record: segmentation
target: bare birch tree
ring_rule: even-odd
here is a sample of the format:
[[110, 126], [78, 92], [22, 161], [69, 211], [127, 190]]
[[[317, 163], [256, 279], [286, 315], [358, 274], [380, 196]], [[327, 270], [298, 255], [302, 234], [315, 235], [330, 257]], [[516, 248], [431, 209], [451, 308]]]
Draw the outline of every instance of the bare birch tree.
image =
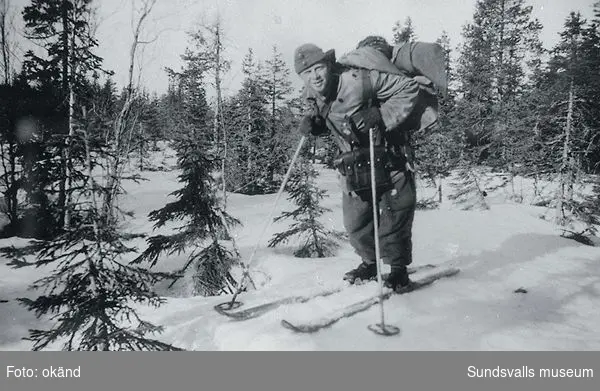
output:
[[572, 80], [569, 86], [569, 96], [565, 127], [564, 125], [563, 142], [562, 157], [559, 178], [558, 192], [556, 202], [556, 222], [560, 225], [564, 225], [566, 217], [566, 205], [573, 199], [573, 191], [575, 172], [574, 164], [572, 164], [572, 137], [573, 125], [574, 89]]
[[[2, 167], [2, 173], [0, 174], [3, 198], [0, 201], [0, 210], [8, 217], [10, 225], [14, 227], [17, 222], [18, 216], [17, 185], [16, 165], [17, 161], [17, 150], [14, 137], [11, 133], [15, 124], [16, 114], [9, 103], [4, 107], [7, 121], [5, 128], [0, 129], [0, 159]], [[14, 17], [11, 7], [10, 0], [0, 0], [0, 49], [2, 53], [2, 78], [4, 86], [7, 90], [12, 83], [13, 73], [13, 52], [15, 43], [13, 38], [14, 32], [14, 26], [11, 24]], [[11, 100], [10, 93], [1, 98]]]
[[15, 43], [13, 39], [13, 35], [14, 31], [12, 27], [12, 19], [14, 16], [11, 9], [11, 4], [10, 0], [0, 0], [0, 49], [2, 52], [2, 75], [5, 86], [6, 85], [10, 84], [13, 75], [14, 67], [12, 60], [13, 60], [13, 52]]
[[141, 0], [139, 8], [135, 10], [132, 22], [133, 30], [133, 40], [129, 52], [129, 58], [128, 75], [123, 105], [109, 132], [105, 135], [107, 144], [111, 146], [111, 152], [107, 156], [107, 191], [104, 197], [103, 208], [103, 213], [107, 222], [114, 222], [116, 218], [116, 200], [121, 188], [121, 180], [127, 157], [131, 150], [132, 139], [140, 113], [136, 111], [134, 106], [137, 98], [137, 91], [134, 84], [135, 74], [135, 66], [139, 49], [143, 45], [153, 42], [155, 38], [147, 40], [142, 38], [144, 25], [158, 0]]
[[223, 91], [222, 84], [224, 75], [230, 70], [230, 62], [225, 55], [225, 40], [223, 24], [220, 14], [219, 13], [211, 23], [203, 23], [199, 31], [192, 34], [192, 38], [202, 47], [202, 53], [198, 53], [204, 60], [207, 71], [211, 73], [213, 78], [212, 84], [215, 94], [215, 99], [213, 125], [214, 138], [219, 157], [221, 160], [221, 176], [223, 209], [226, 209], [227, 201], [227, 195], [226, 182], [227, 174], [226, 166], [228, 150], [228, 139], [227, 128], [223, 119]]

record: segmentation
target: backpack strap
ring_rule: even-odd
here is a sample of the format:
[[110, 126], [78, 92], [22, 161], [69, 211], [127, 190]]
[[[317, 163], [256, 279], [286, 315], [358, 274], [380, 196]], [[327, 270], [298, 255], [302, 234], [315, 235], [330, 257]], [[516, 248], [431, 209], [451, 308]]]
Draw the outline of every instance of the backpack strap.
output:
[[360, 68], [361, 73], [363, 92], [363, 101], [367, 102], [366, 108], [368, 108], [372, 106], [375, 100], [375, 95], [372, 84], [370, 76], [370, 69]]
[[[377, 104], [377, 101], [375, 91], [374, 91], [370, 75], [370, 70], [365, 68], [360, 69], [361, 72], [363, 96], [363, 102], [366, 102], [365, 108], [370, 108]], [[375, 141], [377, 146], [382, 144], [381, 132], [378, 133]]]

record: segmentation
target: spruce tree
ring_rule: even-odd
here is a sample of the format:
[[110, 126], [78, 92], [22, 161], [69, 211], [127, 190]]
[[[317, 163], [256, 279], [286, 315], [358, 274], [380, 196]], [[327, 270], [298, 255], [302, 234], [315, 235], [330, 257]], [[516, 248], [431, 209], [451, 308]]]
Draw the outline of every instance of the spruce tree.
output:
[[0, 135], [2, 154], [1, 160], [3, 171], [1, 178], [4, 185], [3, 191], [7, 206], [7, 213], [10, 223], [5, 229], [4, 234], [8, 236], [17, 235], [30, 238], [48, 239], [60, 233], [61, 227], [58, 209], [56, 205], [57, 179], [61, 163], [55, 158], [57, 149], [62, 148], [62, 142], [57, 146], [55, 141], [49, 136], [62, 121], [62, 114], [55, 111], [59, 99], [54, 89], [46, 85], [32, 86], [22, 72], [14, 78], [12, 85], [3, 87], [1, 92], [0, 119], [1, 131]]
[[318, 173], [305, 154], [299, 161], [286, 186], [289, 194], [288, 198], [298, 207], [292, 211], [285, 211], [273, 221], [290, 219], [294, 221], [287, 231], [275, 234], [269, 242], [268, 246], [273, 247], [286, 242], [293, 237], [297, 237], [301, 244], [294, 252], [295, 256], [300, 258], [325, 257], [332, 256], [338, 245], [335, 239], [340, 238], [341, 234], [335, 231], [326, 229], [319, 220], [325, 212], [331, 211], [321, 206], [320, 202], [326, 195], [326, 191], [317, 187], [315, 181]]
[[21, 233], [28, 235], [18, 229], [22, 220], [23, 206], [19, 199], [19, 190], [22, 189], [23, 165], [22, 155], [23, 145], [27, 141], [25, 135], [34, 128], [33, 121], [24, 120], [36, 104], [36, 92], [23, 78], [16, 78], [9, 84], [0, 84], [0, 163], [2, 170], [0, 176], [0, 183], [3, 204], [0, 209], [9, 222], [1, 230], [1, 236], [9, 237]]
[[516, 154], [514, 148], [531, 129], [519, 119], [525, 116], [518, 109], [522, 107], [518, 103], [525, 91], [533, 70], [537, 69], [537, 65], [542, 52], [539, 36], [542, 26], [532, 15], [532, 7], [525, 4], [524, 0], [483, 0], [477, 2], [472, 22], [466, 25], [463, 30], [464, 43], [462, 47], [457, 70], [458, 93], [462, 99], [457, 100], [456, 125], [467, 131], [470, 145], [480, 147], [476, 159], [498, 168], [511, 171], [513, 163], [521, 161], [522, 156]]
[[197, 35], [193, 38], [194, 47], [187, 49], [182, 57], [184, 64], [180, 72], [167, 69], [171, 81], [168, 95], [173, 124], [180, 129], [173, 136], [173, 145], [178, 155], [178, 165], [181, 170], [179, 180], [184, 187], [170, 194], [178, 198], [160, 209], [150, 212], [149, 217], [157, 229], [170, 222], [183, 222], [177, 233], [170, 235], [158, 234], [148, 239], [148, 246], [138, 258], [139, 261], [149, 261], [153, 265], [157, 263], [161, 255], [185, 252], [189, 257], [178, 273], [182, 278], [188, 271], [193, 282], [193, 294], [208, 296], [234, 292], [236, 283], [231, 273], [231, 268], [237, 261], [238, 255], [233, 242], [228, 248], [221, 238], [230, 238], [229, 229], [240, 222], [227, 214], [216, 195], [218, 188], [213, 174], [220, 169], [216, 138], [206, 97], [205, 82], [205, 75], [208, 69], [206, 55], [201, 45], [201, 37]]
[[132, 158], [137, 158], [137, 166], [139, 171], [141, 172], [147, 169], [153, 169], [149, 161], [150, 143], [152, 137], [151, 133], [155, 133], [156, 115], [155, 107], [148, 92], [144, 91], [139, 95], [139, 110], [138, 119], [132, 137], [133, 148], [137, 156], [132, 156]]
[[229, 161], [228, 165], [232, 169], [227, 179], [230, 191], [239, 192], [245, 194], [263, 194], [271, 192], [277, 188], [276, 183], [270, 180], [268, 168], [272, 159], [270, 147], [272, 143], [269, 137], [270, 131], [270, 121], [268, 109], [268, 101], [262, 77], [264, 73], [263, 67], [254, 57], [251, 49], [244, 58], [242, 66], [242, 71], [245, 77], [240, 90], [227, 103], [226, 108], [225, 124], [230, 130], [230, 152], [227, 157]]
[[35, 260], [31, 262], [24, 260], [17, 252], [11, 264], [15, 267], [54, 265], [52, 273], [32, 283], [31, 289], [44, 291], [38, 298], [19, 298], [20, 302], [39, 317], [48, 316], [55, 322], [50, 329], [34, 329], [29, 331], [34, 351], [52, 347], [54, 343], [59, 344], [63, 350], [180, 350], [170, 344], [148, 338], [149, 334], [161, 332], [162, 328], [141, 318], [135, 305], [145, 304], [157, 307], [165, 301], [154, 292], [155, 283], [170, 277], [167, 273], [157, 273], [129, 262], [135, 250], [124, 241], [124, 233], [119, 231], [115, 224], [109, 225], [103, 217], [102, 208], [98, 201], [107, 189], [103, 182], [98, 181], [93, 173], [97, 163], [93, 156], [103, 153], [92, 136], [95, 132], [89, 131], [94, 122], [79, 123], [73, 142], [84, 150], [87, 176], [80, 194], [73, 206], [76, 218], [72, 220], [70, 228], [51, 241], [45, 241], [36, 246]]
[[268, 182], [275, 183], [274, 174], [285, 172], [286, 167], [283, 167], [287, 159], [286, 148], [286, 137], [289, 132], [285, 122], [286, 106], [289, 100], [289, 96], [292, 91], [289, 70], [279, 51], [275, 45], [272, 50], [272, 57], [266, 63], [265, 72], [263, 76], [266, 97], [269, 104], [270, 126], [270, 132], [267, 139], [271, 142], [268, 148], [271, 152], [271, 160], [268, 162], [267, 173]]
[[[524, 0], [481, 0], [476, 3], [473, 21], [464, 26], [462, 35], [464, 39], [455, 73], [457, 86], [455, 103], [452, 109], [453, 128], [465, 132], [458, 164], [466, 170], [460, 174], [464, 179], [471, 177], [467, 165], [486, 165], [509, 175], [506, 185], [513, 183], [515, 175], [522, 173], [523, 162], [532, 155], [528, 152], [535, 144], [535, 116], [531, 115], [531, 106], [527, 100], [530, 96], [534, 77], [540, 70], [540, 62], [543, 52], [539, 37], [542, 26], [532, 15], [532, 7], [526, 5]], [[514, 194], [514, 200], [520, 200], [520, 195]]]
[[335, 161], [339, 153], [339, 148], [333, 139], [333, 137], [329, 135], [330, 136], [320, 137], [323, 141], [325, 152], [324, 160], [323, 162], [325, 166], [330, 169], [338, 169], [335, 166]]
[[214, 146], [219, 152], [215, 155], [220, 158], [222, 191], [223, 193], [222, 201], [225, 208], [227, 204], [227, 188], [226, 184], [229, 173], [227, 167], [227, 156], [229, 152], [228, 138], [228, 129], [225, 125], [223, 109], [223, 90], [222, 83], [224, 78], [230, 69], [231, 63], [226, 57], [225, 34], [221, 18], [217, 15], [213, 22], [209, 24], [202, 25], [195, 31], [190, 34], [193, 47], [189, 52], [193, 53], [193, 58], [189, 57], [186, 61], [193, 61], [204, 67], [203, 72], [212, 74], [210, 85], [214, 88], [215, 96], [215, 103], [213, 106], [213, 134]]
[[482, 185], [482, 176], [467, 162], [463, 162], [458, 168], [455, 179], [451, 184], [455, 191], [447, 197], [464, 210], [484, 210], [489, 209], [489, 206], [485, 199], [487, 194]]
[[[449, 90], [447, 96], [437, 93], [438, 111], [438, 119], [435, 126], [414, 131], [411, 138], [415, 149], [415, 159], [419, 175], [437, 188], [437, 199], [423, 200], [418, 200], [418, 207], [435, 207], [442, 202], [443, 188], [443, 178], [449, 175], [450, 170], [457, 162], [461, 139], [460, 130], [453, 126], [452, 119], [455, 102], [455, 91]], [[436, 42], [443, 48], [446, 54], [446, 73], [449, 81], [453, 80], [454, 76], [450, 61], [451, 50], [449, 38], [445, 32]]]
[[575, 213], [584, 226], [571, 235], [587, 244], [595, 244], [589, 239], [590, 235], [598, 236], [600, 224], [600, 182], [597, 176], [600, 171], [600, 137], [597, 137], [600, 132], [600, 73], [597, 66], [600, 62], [600, 0], [593, 4], [593, 19], [584, 30], [584, 38], [582, 44], [582, 64], [583, 72], [588, 78], [582, 78], [581, 88], [583, 97], [583, 105], [582, 116], [585, 122], [586, 151], [581, 158], [584, 172], [597, 175], [586, 177], [584, 191]]
[[413, 24], [412, 18], [410, 16], [405, 19], [404, 25], [399, 22], [401, 21], [396, 21], [393, 30], [393, 40], [394, 44], [401, 44], [412, 41], [416, 40], [417, 38]]
[[566, 235], [582, 238], [584, 234], [597, 233], [596, 223], [600, 214], [595, 201], [597, 186], [592, 186], [588, 174], [596, 171], [594, 165], [597, 161], [599, 120], [593, 113], [598, 112], [597, 93], [594, 87], [598, 85], [597, 66], [594, 62], [594, 54], [600, 47], [594, 48], [594, 37], [584, 18], [578, 13], [572, 12], [565, 20], [560, 42], [553, 48], [547, 71], [542, 75], [537, 92], [537, 112], [540, 119], [537, 125], [538, 140], [541, 145], [539, 154], [543, 157], [544, 165], [537, 165], [538, 169], [554, 174], [557, 191], [552, 198], [550, 205], [554, 211], [554, 220], [561, 228]]
[[[37, 298], [19, 298], [21, 302], [39, 317], [48, 315], [56, 322], [47, 330], [29, 330], [34, 350], [52, 347], [56, 343], [66, 350], [175, 350], [174, 346], [149, 338], [149, 334], [160, 332], [162, 328], [140, 318], [136, 304], [160, 305], [163, 301], [154, 291], [154, 284], [171, 276], [165, 273], [155, 273], [129, 262], [134, 251], [124, 239], [131, 234], [120, 231], [116, 219], [107, 219], [102, 197], [120, 187], [123, 178], [121, 170], [103, 173], [101, 159], [108, 159], [106, 144], [108, 131], [112, 126], [112, 109], [102, 101], [108, 96], [99, 93], [98, 83], [93, 83], [87, 78], [99, 71], [100, 58], [90, 52], [96, 46], [89, 24], [91, 15], [90, 0], [35, 1], [23, 11], [29, 38], [42, 41], [47, 57], [37, 57], [31, 52], [27, 53], [24, 72], [27, 82], [34, 84], [38, 95], [28, 114], [39, 119], [30, 127], [34, 130], [20, 141], [23, 176], [21, 181], [30, 205], [38, 206], [37, 210], [48, 210], [47, 204], [58, 198], [58, 211], [61, 230], [54, 231], [35, 247], [34, 262], [25, 261], [16, 252], [12, 266], [55, 266], [50, 273], [32, 284], [31, 288], [43, 291]], [[34, 225], [48, 229], [57, 226], [38, 213], [34, 217]], [[113, 203], [110, 212], [112, 217], [120, 212]], [[114, 105], [112, 90], [107, 99]]]
[[[80, 186], [73, 177], [81, 175], [73, 159], [83, 159], [73, 155], [72, 142], [76, 112], [80, 105], [78, 99], [86, 85], [86, 78], [101, 72], [102, 59], [93, 52], [98, 45], [90, 22], [93, 17], [92, 0], [31, 0], [31, 4], [23, 9], [26, 37], [45, 49], [41, 55], [31, 50], [26, 52], [23, 67], [30, 81], [53, 89], [57, 95], [55, 110], [59, 115], [53, 129], [45, 135], [45, 140], [60, 158], [57, 171], [50, 170], [53, 176], [51, 186], [57, 186], [56, 212], [58, 224], [69, 228], [72, 210], [69, 204], [72, 197], [72, 188]], [[55, 192], [51, 187], [48, 192]]]
[[170, 194], [178, 198], [160, 209], [150, 212], [149, 217], [155, 224], [155, 228], [160, 228], [169, 222], [184, 222], [173, 235], [158, 234], [147, 239], [148, 246], [138, 258], [136, 262], [147, 261], [155, 265], [163, 254], [169, 255], [184, 252], [188, 254], [186, 263], [177, 273], [176, 281], [190, 271], [193, 282], [193, 294], [207, 296], [231, 293], [235, 292], [236, 282], [231, 273], [231, 269], [240, 259], [234, 246], [227, 247], [219, 237], [224, 232], [228, 234], [230, 228], [236, 225], [240, 222], [226, 213], [222, 208], [216, 195], [217, 189], [212, 173], [218, 169], [218, 161], [204, 150], [198, 140], [190, 137], [178, 141], [175, 145], [178, 156], [178, 162], [181, 172], [178, 179], [184, 186]]
[[573, 203], [571, 209], [576, 219], [578, 219], [582, 224], [574, 230], [565, 230], [571, 237], [584, 243], [591, 245], [595, 243], [590, 239], [591, 235], [598, 237], [600, 222], [600, 182], [597, 178], [591, 180], [591, 189], [588, 188], [581, 198], [579, 202]]

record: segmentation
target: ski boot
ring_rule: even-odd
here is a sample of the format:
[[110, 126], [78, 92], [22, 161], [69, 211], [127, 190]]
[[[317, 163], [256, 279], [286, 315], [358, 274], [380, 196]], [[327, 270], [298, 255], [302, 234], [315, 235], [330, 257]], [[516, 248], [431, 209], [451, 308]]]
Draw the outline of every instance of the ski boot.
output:
[[406, 266], [393, 266], [389, 275], [385, 279], [384, 283], [386, 287], [391, 289], [396, 292], [400, 292], [410, 288], [411, 281], [407, 270]]
[[366, 263], [363, 261], [358, 267], [348, 272], [344, 275], [343, 279], [347, 281], [351, 284], [359, 284], [363, 281], [368, 281], [376, 278], [377, 274], [377, 267], [375, 262], [371, 263]]

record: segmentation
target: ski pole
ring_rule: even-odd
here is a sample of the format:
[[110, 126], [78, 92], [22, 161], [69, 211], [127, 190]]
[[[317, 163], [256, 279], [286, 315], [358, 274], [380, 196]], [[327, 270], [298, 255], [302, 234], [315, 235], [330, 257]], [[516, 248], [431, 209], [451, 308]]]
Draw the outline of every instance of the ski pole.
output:
[[242, 266], [243, 270], [242, 278], [240, 280], [228, 308], [232, 309], [237, 297], [243, 289], [245, 280], [249, 277], [249, 269], [253, 261], [261, 241], [268, 227], [270, 226], [274, 212], [281, 196], [289, 179], [293, 167], [297, 159], [306, 140], [306, 136], [302, 136], [285, 176], [281, 184], [275, 200], [262, 231], [257, 240], [254, 248], [247, 263]]
[[372, 204], [373, 214], [374, 236], [376, 260], [377, 276], [379, 295], [380, 313], [381, 323], [374, 325], [370, 325], [369, 329], [374, 332], [381, 335], [391, 335], [398, 334], [399, 330], [397, 327], [385, 324], [383, 298], [382, 264], [381, 261], [379, 241], [379, 232], [378, 228], [379, 224], [379, 212], [376, 187], [375, 166], [374, 145], [375, 141], [373, 129], [372, 127], [369, 131], [370, 167], [371, 175], [371, 184]]

